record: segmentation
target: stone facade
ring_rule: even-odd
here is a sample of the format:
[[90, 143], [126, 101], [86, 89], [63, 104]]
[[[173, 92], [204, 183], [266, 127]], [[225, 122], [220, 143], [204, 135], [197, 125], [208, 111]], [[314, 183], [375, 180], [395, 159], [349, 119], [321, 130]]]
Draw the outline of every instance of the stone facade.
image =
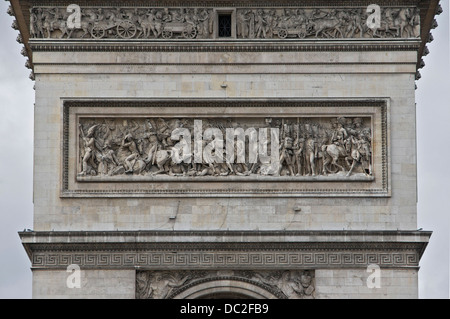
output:
[[[34, 230], [19, 234], [32, 263], [34, 298], [207, 298], [212, 296], [266, 298], [416, 298], [418, 265], [431, 233], [416, 231], [416, 189], [415, 80], [435, 14], [439, 12], [438, 1], [380, 1], [380, 24], [375, 28], [369, 23], [377, 8], [368, 9], [369, 1], [347, 2], [323, 1], [314, 8], [311, 1], [248, 2], [178, 1], [105, 1], [80, 1], [76, 7], [65, 1], [11, 1], [11, 10], [16, 16], [36, 85], [34, 171]], [[226, 129], [276, 129], [280, 135], [268, 135], [271, 145], [279, 141], [280, 163], [274, 171], [261, 160], [237, 162], [195, 161], [195, 130], [203, 135], [209, 127], [226, 136]], [[171, 153], [174, 128], [192, 133], [190, 163], [176, 163]], [[67, 282], [69, 265], [77, 265], [81, 272], [81, 288], [70, 288]], [[380, 266], [381, 286], [370, 289], [368, 266]], [[245, 139], [243, 149], [252, 151]], [[213, 138], [202, 144], [204, 151]], [[204, 125], [199, 131], [196, 120]]]

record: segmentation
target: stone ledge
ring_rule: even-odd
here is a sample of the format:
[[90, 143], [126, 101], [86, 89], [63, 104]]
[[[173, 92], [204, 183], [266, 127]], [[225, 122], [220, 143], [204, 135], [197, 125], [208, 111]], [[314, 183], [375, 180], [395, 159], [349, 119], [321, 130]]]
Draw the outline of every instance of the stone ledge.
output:
[[202, 231], [135, 231], [61, 232], [19, 232], [22, 242], [35, 269], [63, 269], [72, 264], [76, 264], [85, 269], [178, 269], [194, 266], [198, 269], [208, 269], [212, 267], [220, 269], [286, 269], [294, 267], [299, 269], [326, 268], [355, 268], [366, 267], [370, 264], [376, 264], [385, 268], [417, 268], [421, 257], [428, 243], [432, 232], [412, 231], [346, 231], [341, 231]]
[[250, 40], [216, 41], [202, 40], [192, 41], [178, 40], [174, 41], [156, 40], [139, 41], [133, 40], [91, 40], [87, 39], [83, 40], [44, 40], [30, 39], [29, 44], [33, 52], [50, 51], [65, 51], [72, 52], [81, 51], [94, 52], [98, 51], [121, 52], [149, 52], [153, 51], [158, 52], [277, 52], [302, 51], [306, 52], [329, 51], [417, 51], [420, 46], [420, 40], [414, 39], [385, 39], [381, 40], [377, 39], [352, 39], [338, 40], [332, 39], [283, 41], [269, 40]]
[[373, 182], [376, 178], [360, 173], [347, 177], [342, 173], [334, 175], [326, 176], [319, 175], [315, 176], [288, 176], [290, 177], [278, 176], [273, 177], [267, 176], [260, 176], [252, 173], [250, 176], [220, 176], [216, 177], [212, 176], [202, 176], [194, 177], [161, 175], [149, 175], [138, 176], [134, 175], [128, 176], [77, 176], [77, 182], [129, 182], [133, 183], [140, 182], [219, 182], [298, 182]]
[[150, 230], [130, 231], [28, 231], [18, 232], [24, 244], [78, 243], [143, 243], [150, 242], [154, 243], [181, 242], [186, 242], [186, 238], [191, 238], [190, 242], [207, 242], [221, 243], [236, 242], [240, 243], [247, 242], [301, 242], [305, 243], [318, 242], [327, 242], [331, 243], [340, 242], [377, 242], [381, 243], [392, 242], [400, 242], [427, 243], [432, 234], [430, 231], [382, 230], [377, 231], [349, 230], [297, 231], [154, 231]]

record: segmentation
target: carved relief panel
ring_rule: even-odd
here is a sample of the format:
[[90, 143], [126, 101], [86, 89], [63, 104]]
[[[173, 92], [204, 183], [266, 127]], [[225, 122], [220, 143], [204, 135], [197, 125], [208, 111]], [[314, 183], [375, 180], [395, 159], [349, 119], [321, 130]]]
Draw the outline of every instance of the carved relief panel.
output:
[[102, 117], [79, 117], [79, 172], [76, 177], [81, 181], [98, 178], [107, 181], [109, 177], [133, 176], [150, 180], [157, 180], [159, 176], [186, 177], [193, 179], [209, 176], [225, 179], [239, 176], [243, 179], [265, 177], [287, 177], [301, 181], [310, 180], [316, 177], [344, 180], [349, 177], [372, 180], [372, 122], [370, 117], [317, 117], [309, 116], [293, 118], [208, 118]]
[[104, 101], [97, 102], [65, 101], [65, 108], [62, 195], [67, 196], [222, 196], [226, 194], [240, 196], [340, 196], [389, 196], [389, 182], [387, 148], [387, 101], [276, 101], [180, 101], [175, 102], [165, 101], [134, 102]]

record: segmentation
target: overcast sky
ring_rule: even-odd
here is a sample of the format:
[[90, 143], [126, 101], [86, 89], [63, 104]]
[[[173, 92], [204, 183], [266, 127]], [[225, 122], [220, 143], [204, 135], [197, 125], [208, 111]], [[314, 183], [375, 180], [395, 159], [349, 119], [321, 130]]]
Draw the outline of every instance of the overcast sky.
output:
[[[19, 32], [11, 28], [13, 18], [5, 13], [10, 2], [0, 1], [0, 90], [0, 255], [0, 298], [31, 298], [32, 280], [29, 260], [22, 246], [17, 232], [26, 228], [33, 228], [32, 214], [33, 210], [32, 197], [33, 159], [33, 128], [34, 82], [29, 79], [30, 70], [25, 68], [26, 59], [20, 54], [22, 46], [15, 41]], [[434, 41], [429, 45], [430, 53], [425, 59], [426, 67], [421, 70], [422, 78], [418, 83], [417, 98], [418, 181], [419, 198], [418, 207], [418, 227], [434, 232], [420, 264], [419, 279], [419, 298], [449, 298], [449, 254], [450, 240], [449, 236], [450, 222], [450, 169], [449, 165], [450, 153], [450, 106], [449, 1], [443, 0], [444, 13], [438, 17], [439, 28], [433, 31]]]
[[422, 77], [417, 83], [418, 88], [416, 92], [417, 112], [418, 184], [419, 197], [418, 208], [418, 227], [434, 232], [420, 264], [421, 268], [419, 272], [419, 290], [421, 298], [449, 298], [449, 261], [450, 239], [449, 235], [450, 223], [450, 172], [449, 168], [450, 148], [450, 81], [449, 20], [449, 0], [441, 1], [444, 13], [437, 17], [439, 27], [432, 31], [434, 41], [428, 45], [431, 53], [424, 58], [426, 65], [424, 69], [420, 70]]

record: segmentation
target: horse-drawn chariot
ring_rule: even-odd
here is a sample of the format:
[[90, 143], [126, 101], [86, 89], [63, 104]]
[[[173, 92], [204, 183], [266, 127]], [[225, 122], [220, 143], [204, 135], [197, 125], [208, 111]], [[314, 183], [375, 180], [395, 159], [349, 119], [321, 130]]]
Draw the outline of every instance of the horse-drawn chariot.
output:
[[192, 24], [188, 23], [178, 22], [169, 22], [164, 24], [162, 29], [161, 36], [165, 39], [169, 39], [173, 38], [174, 34], [181, 34], [184, 38], [189, 39], [193, 39], [197, 37], [198, 31], [196, 26]]
[[92, 38], [99, 39], [103, 38], [107, 35], [114, 35], [123, 39], [131, 39], [136, 35], [138, 28], [132, 21], [124, 19], [126, 20], [106, 21], [101, 21], [95, 22], [91, 30], [91, 34]]
[[294, 26], [296, 27], [288, 26], [281, 26], [277, 28], [274, 30], [274, 34], [278, 35], [279, 38], [284, 39], [290, 37], [297, 37], [302, 39], [312, 34], [308, 29], [307, 25], [304, 22], [302, 25]]

